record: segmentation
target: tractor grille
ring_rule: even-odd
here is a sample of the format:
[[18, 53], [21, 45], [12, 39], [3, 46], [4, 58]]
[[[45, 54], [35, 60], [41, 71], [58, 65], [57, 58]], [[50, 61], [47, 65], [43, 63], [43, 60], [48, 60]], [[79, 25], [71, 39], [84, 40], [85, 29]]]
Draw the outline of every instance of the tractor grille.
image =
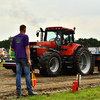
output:
[[30, 49], [30, 54], [31, 58], [36, 57], [37, 56], [37, 52], [36, 48], [32, 49], [34, 48]]
[[31, 42], [29, 43], [30, 49], [30, 57], [32, 58], [37, 56], [37, 49], [36, 48], [32, 48], [30, 47], [36, 45], [36, 42]]

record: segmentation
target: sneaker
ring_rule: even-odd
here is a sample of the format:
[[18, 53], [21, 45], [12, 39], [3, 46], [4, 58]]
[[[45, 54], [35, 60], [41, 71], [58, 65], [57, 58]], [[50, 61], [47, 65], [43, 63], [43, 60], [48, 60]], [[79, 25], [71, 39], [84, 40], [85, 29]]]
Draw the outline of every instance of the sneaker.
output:
[[28, 94], [31, 96], [36, 95], [38, 94], [36, 92], [32, 93], [34, 92]]
[[21, 98], [22, 97], [21, 93], [17, 93], [17, 98]]

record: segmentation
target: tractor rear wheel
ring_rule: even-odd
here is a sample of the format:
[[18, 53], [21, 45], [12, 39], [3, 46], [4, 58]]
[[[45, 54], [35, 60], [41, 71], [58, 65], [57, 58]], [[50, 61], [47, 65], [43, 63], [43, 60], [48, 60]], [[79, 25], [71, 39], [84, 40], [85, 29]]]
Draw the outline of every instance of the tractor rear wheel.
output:
[[75, 54], [74, 59], [74, 71], [75, 69], [76, 73], [80, 73], [82, 75], [87, 75], [91, 73], [92, 67], [92, 56], [88, 49], [84, 47], [80, 48]]
[[40, 70], [40, 74], [43, 76], [47, 77], [48, 76], [52, 76], [50, 77], [55, 76], [57, 76], [61, 70], [62, 65], [61, 60], [61, 59], [60, 55], [54, 52], [47, 52], [43, 53], [43, 54], [40, 58], [39, 63], [42, 68]]

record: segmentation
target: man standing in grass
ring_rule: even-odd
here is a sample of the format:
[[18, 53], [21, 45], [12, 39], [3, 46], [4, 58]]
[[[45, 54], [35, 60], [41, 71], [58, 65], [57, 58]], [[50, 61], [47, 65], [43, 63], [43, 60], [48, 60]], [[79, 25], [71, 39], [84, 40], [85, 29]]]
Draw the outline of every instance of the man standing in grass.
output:
[[21, 97], [21, 80], [22, 68], [23, 66], [26, 82], [27, 88], [29, 95], [35, 95], [37, 94], [32, 92], [32, 91], [30, 79], [30, 67], [29, 65], [31, 64], [30, 57], [29, 41], [29, 39], [27, 35], [25, 34], [26, 32], [26, 27], [25, 25], [21, 25], [20, 28], [20, 33], [14, 37], [11, 45], [11, 50], [14, 51], [15, 51], [15, 55], [16, 67], [16, 85], [17, 89], [16, 87], [17, 92], [17, 96], [18, 98]]

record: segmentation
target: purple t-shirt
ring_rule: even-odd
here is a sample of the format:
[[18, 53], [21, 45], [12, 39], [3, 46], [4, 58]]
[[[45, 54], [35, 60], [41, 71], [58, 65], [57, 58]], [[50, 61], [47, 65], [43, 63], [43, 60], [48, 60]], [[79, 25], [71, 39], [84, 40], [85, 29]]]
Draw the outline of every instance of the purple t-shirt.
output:
[[15, 58], [27, 58], [26, 52], [26, 48], [25, 48], [28, 44], [29, 46], [29, 39], [27, 35], [25, 34], [19, 33], [21, 34], [16, 35], [13, 39], [12, 41], [11, 48], [13, 48], [15, 51]]

